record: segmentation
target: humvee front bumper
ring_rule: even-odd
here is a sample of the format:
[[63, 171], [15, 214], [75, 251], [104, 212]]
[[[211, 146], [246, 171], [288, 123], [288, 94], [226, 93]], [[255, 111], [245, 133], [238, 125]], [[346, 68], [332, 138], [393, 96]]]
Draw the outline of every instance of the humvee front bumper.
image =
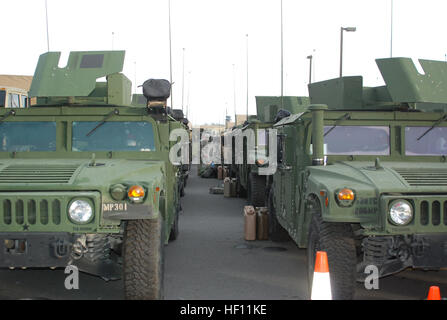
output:
[[4, 268], [45, 267], [66, 267], [69, 262], [71, 254], [73, 240], [73, 235], [66, 233], [0, 233], [0, 267]]
[[430, 270], [436, 270], [442, 268], [447, 267], [447, 234], [414, 234], [416, 235], [396, 236], [373, 236], [367, 237], [363, 240], [362, 244], [364, 256], [363, 261], [359, 266], [358, 272], [363, 273], [365, 267], [369, 265], [374, 265], [378, 267], [380, 276], [384, 276], [396, 273], [404, 269], [409, 267]]

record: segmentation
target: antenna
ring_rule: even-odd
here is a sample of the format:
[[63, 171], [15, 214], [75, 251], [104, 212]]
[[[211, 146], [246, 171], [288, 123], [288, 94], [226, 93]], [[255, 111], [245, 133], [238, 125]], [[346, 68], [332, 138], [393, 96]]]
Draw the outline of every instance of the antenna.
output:
[[391, 0], [391, 31], [390, 48], [390, 57], [394, 56], [393, 55], [393, 10], [394, 12], [393, 0]]
[[248, 34], [246, 34], [246, 62], [247, 72], [246, 77], [247, 82], [246, 103], [246, 115], [247, 119], [245, 120], [249, 120], [248, 119], [249, 110], [248, 112], [249, 105], [249, 53], [248, 48], [249, 50], [248, 43]]
[[170, 96], [171, 98], [171, 109], [173, 109], [174, 108], [173, 103], [172, 84], [173, 84], [172, 69], [173, 64], [172, 63], [172, 46], [171, 27], [171, 0], [168, 0], [169, 18], [169, 46], [170, 64], [170, 74], [171, 92]]
[[184, 109], [184, 87], [185, 77], [185, 48], [183, 48], [183, 56], [182, 73], [182, 112]]
[[283, 109], [283, 105], [284, 87], [284, 73], [283, 69], [284, 61], [283, 39], [283, 0], [281, 0], [280, 6], [281, 12], [281, 55], [281, 109]]
[[235, 127], [237, 124], [237, 119], [236, 102], [236, 81], [235, 68], [235, 64], [233, 64], [233, 90], [234, 108], [234, 117], [235, 115], [234, 122]]
[[48, 11], [47, 0], [45, 0], [45, 4], [46, 18], [46, 24], [47, 40], [47, 49], [49, 53], [50, 51], [50, 46], [49, 33], [48, 16]]

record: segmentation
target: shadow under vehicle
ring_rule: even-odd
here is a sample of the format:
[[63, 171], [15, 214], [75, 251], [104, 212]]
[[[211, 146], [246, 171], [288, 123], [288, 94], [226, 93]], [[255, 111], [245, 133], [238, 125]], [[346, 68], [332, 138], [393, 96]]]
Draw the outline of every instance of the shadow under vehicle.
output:
[[311, 104], [309, 111], [287, 117], [273, 125], [278, 131], [278, 171], [268, 179], [271, 238], [284, 239], [288, 234], [300, 248], [307, 248], [309, 285], [312, 281], [316, 250], [326, 251], [328, 255], [333, 298], [338, 299], [353, 299], [356, 280], [363, 281], [368, 274], [364, 270], [375, 267], [380, 278], [408, 268], [439, 269], [447, 266], [447, 85], [447, 62], [419, 60], [426, 74], [419, 74], [411, 59], [404, 58], [376, 59], [386, 85], [379, 87], [364, 87], [360, 76], [338, 78], [309, 85]]
[[[153, 106], [144, 108], [131, 106], [131, 81], [122, 74], [125, 51], [97, 51], [93, 52], [71, 52], [66, 68], [57, 68], [61, 53], [49, 52], [40, 56], [31, 87], [29, 96], [38, 98], [32, 109], [0, 110], [0, 266], [10, 268], [54, 268], [75, 265], [82, 271], [109, 279], [123, 278], [126, 299], [163, 299], [164, 245], [178, 236], [178, 215], [180, 210], [178, 168], [169, 162], [169, 132], [180, 125], [167, 116], [165, 102], [169, 96], [170, 84], [165, 80], [155, 80], [142, 89], [153, 93], [145, 96]], [[106, 82], [96, 82], [101, 77], [106, 77]]]

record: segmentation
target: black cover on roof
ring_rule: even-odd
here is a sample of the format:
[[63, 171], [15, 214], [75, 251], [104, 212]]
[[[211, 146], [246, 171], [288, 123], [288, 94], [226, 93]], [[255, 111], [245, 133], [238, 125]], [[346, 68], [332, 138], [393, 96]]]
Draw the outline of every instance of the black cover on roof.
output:
[[172, 115], [175, 120], [179, 121], [184, 118], [184, 114], [182, 110], [180, 109], [173, 109], [172, 111]]
[[149, 79], [143, 83], [143, 93], [145, 97], [146, 97], [148, 101], [162, 101], [166, 100], [170, 97], [171, 85], [169, 81], [164, 79]]
[[291, 115], [292, 114], [288, 111], [283, 109], [280, 109], [277, 114], [274, 121], [276, 123], [285, 118]]

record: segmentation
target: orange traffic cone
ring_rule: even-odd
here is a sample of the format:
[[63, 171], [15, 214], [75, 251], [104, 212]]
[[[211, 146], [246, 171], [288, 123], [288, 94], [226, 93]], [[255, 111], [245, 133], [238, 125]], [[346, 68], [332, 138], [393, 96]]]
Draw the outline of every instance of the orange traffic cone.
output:
[[428, 295], [427, 300], [441, 300], [441, 296], [439, 287], [437, 286], [431, 286], [429, 290], [429, 291]]
[[316, 259], [312, 285], [311, 300], [332, 300], [331, 288], [329, 271], [327, 253], [323, 251], [318, 251], [316, 254]]

